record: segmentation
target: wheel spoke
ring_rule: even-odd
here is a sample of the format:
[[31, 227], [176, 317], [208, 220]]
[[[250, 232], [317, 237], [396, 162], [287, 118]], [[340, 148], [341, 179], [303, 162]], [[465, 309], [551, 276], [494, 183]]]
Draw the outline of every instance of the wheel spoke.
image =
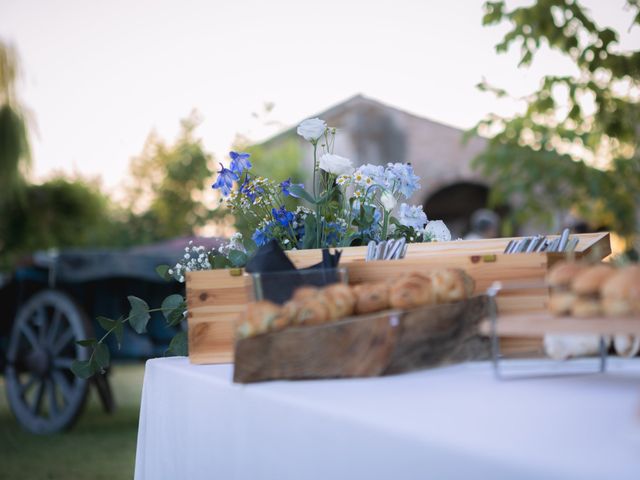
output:
[[41, 409], [43, 399], [44, 395], [45, 385], [43, 379], [38, 385], [33, 405], [31, 407], [31, 413], [38, 416], [38, 413]]
[[74, 360], [73, 358], [61, 357], [55, 357], [53, 361], [54, 365], [56, 368], [65, 369], [71, 369], [71, 365]]
[[54, 355], [58, 354], [74, 337], [74, 333], [72, 328], [70, 325], [62, 334], [58, 339], [52, 349]]
[[53, 369], [52, 374], [53, 380], [60, 390], [65, 401], [68, 403], [72, 394], [72, 388], [62, 372]]
[[53, 346], [60, 326], [60, 322], [62, 315], [61, 310], [57, 309], [53, 312], [52, 322], [50, 328], [49, 328], [46, 341], [49, 346]]
[[38, 341], [40, 345], [44, 345], [47, 332], [47, 321], [46, 312], [44, 306], [40, 305], [37, 309], [34, 317], [36, 325], [38, 330]]
[[54, 382], [50, 379], [46, 381], [49, 404], [49, 417], [51, 418], [58, 415], [58, 408], [56, 396], [55, 386]]
[[37, 378], [34, 374], [30, 374], [29, 376], [29, 380], [25, 383], [20, 385], [19, 393], [21, 397], [25, 397], [24, 396], [33, 386], [36, 382]]
[[32, 348], [37, 349], [38, 345], [37, 339], [35, 333], [32, 328], [28, 323], [24, 322], [20, 325], [20, 329], [25, 337], [31, 345]]

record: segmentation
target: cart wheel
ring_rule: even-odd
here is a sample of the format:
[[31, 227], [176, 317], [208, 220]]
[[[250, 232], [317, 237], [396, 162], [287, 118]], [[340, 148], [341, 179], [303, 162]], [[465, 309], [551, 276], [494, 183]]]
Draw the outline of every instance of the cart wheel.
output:
[[116, 406], [112, 391], [108, 377], [108, 372], [95, 374], [92, 380], [97, 390], [103, 408], [106, 413], [111, 414], [115, 412]]
[[34, 295], [18, 312], [12, 331], [8, 348], [6, 375], [7, 393], [10, 406], [21, 426], [34, 433], [45, 434], [59, 431], [70, 427], [78, 417], [85, 403], [89, 384], [88, 380], [75, 377], [70, 368], [73, 360], [87, 360], [89, 355], [88, 349], [78, 346], [75, 341], [93, 336], [91, 326], [82, 310], [68, 295], [59, 291], [45, 290]]

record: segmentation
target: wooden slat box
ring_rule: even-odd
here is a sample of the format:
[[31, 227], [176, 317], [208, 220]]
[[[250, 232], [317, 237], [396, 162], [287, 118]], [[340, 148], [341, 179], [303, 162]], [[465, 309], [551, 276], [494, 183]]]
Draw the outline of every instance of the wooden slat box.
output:
[[[549, 267], [558, 260], [565, 257], [561, 254], [533, 253], [525, 254], [502, 254], [511, 238], [494, 239], [414, 244], [409, 245], [406, 257], [402, 260], [365, 262], [366, 247], [349, 247], [342, 250], [341, 265], [347, 268], [350, 283], [360, 283], [366, 281], [387, 280], [408, 271], [442, 267], [456, 267], [465, 269], [476, 281], [476, 293], [484, 293], [493, 281], [541, 283]], [[192, 272], [187, 274], [186, 281], [189, 333], [189, 352], [190, 362], [198, 364], [233, 362], [235, 322], [247, 304], [251, 277], [243, 273], [241, 269], [229, 269]], [[501, 313], [515, 313], [545, 310], [548, 297], [547, 289], [533, 289], [519, 294], [511, 293], [498, 296], [498, 307]], [[575, 253], [577, 257], [592, 253], [602, 259], [611, 253], [609, 233], [576, 235], [580, 240]], [[288, 251], [288, 256], [299, 269], [320, 262], [321, 250]]]

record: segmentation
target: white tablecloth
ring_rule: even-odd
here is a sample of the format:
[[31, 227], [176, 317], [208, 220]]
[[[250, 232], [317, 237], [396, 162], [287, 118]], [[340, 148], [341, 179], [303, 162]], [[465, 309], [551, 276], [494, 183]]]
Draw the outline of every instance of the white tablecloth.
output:
[[284, 381], [245, 385], [232, 384], [232, 365], [193, 366], [184, 358], [151, 359], [146, 365], [138, 437], [135, 478], [139, 480], [181, 479], [293, 479], [297, 480], [380, 479], [508, 479], [640, 479], [640, 360], [610, 359], [609, 373], [584, 376], [504, 381], [495, 380], [488, 363], [473, 363], [382, 378], [288, 382]]

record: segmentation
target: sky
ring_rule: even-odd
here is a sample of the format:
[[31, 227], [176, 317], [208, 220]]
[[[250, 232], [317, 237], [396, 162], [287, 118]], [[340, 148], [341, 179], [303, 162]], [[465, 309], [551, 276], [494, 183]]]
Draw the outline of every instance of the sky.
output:
[[[252, 116], [266, 101], [276, 104], [271, 116], [283, 126], [290, 126], [358, 93], [433, 120], [467, 129], [490, 112], [509, 114], [522, 107], [513, 101], [497, 99], [474, 88], [483, 78], [520, 96], [535, 89], [543, 74], [574, 74], [572, 66], [557, 53], [544, 51], [530, 69], [517, 69], [517, 51], [497, 56], [494, 50], [508, 26], [482, 27], [482, 0], [329, 0], [317, 1], [295, 0], [0, 0], [0, 39], [17, 47], [23, 72], [18, 84], [18, 97], [32, 113], [33, 180], [40, 181], [59, 171], [102, 178], [105, 190], [115, 194], [127, 175], [130, 159], [141, 152], [146, 138], [152, 130], [170, 142], [178, 133], [179, 121], [196, 108], [204, 120], [196, 132], [218, 160], [227, 152], [237, 133], [259, 140], [277, 132], [278, 127], [266, 127]], [[624, 0], [592, 0], [583, 2], [599, 22], [617, 28], [623, 36], [622, 47], [640, 47], [639, 28], [628, 31], [631, 16], [623, 10]], [[519, 0], [506, 2], [510, 7], [530, 3]]]

